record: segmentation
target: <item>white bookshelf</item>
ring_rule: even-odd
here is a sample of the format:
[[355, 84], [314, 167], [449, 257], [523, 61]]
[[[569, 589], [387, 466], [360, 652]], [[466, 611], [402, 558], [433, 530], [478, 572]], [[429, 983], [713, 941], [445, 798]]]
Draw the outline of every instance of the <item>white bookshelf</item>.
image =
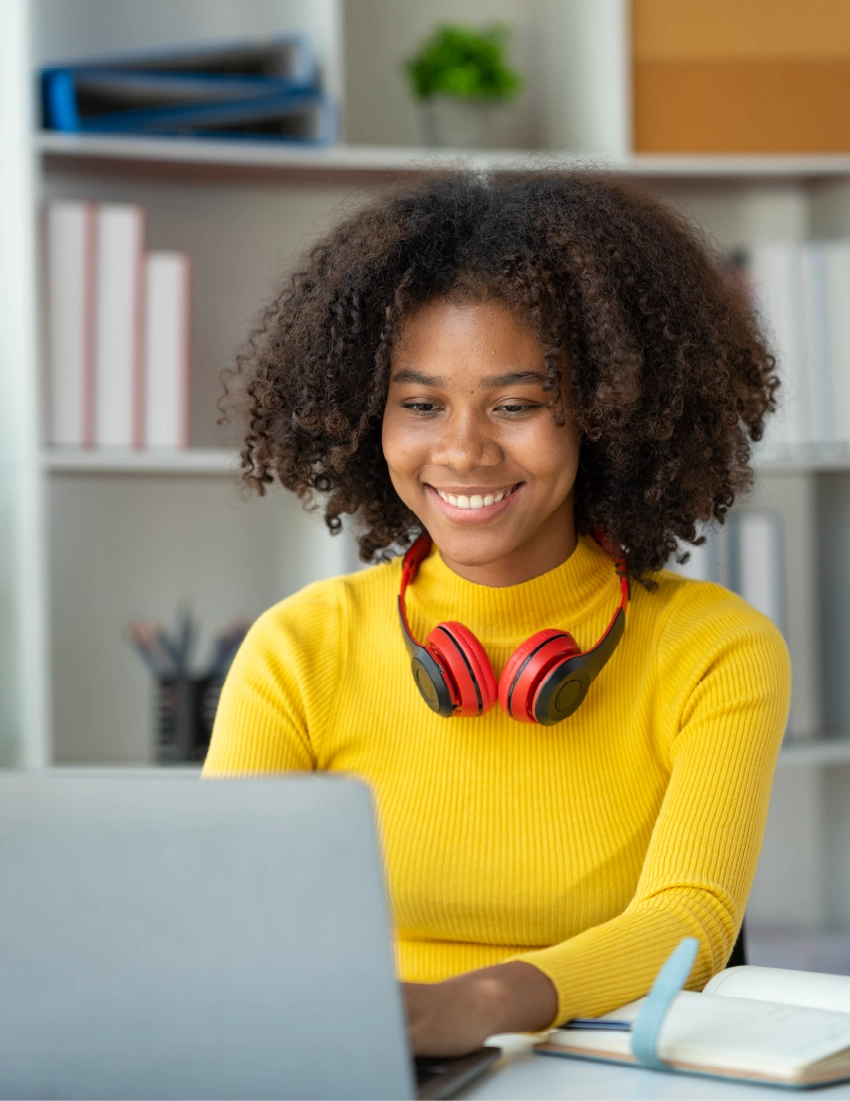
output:
[[[542, 165], [548, 158], [529, 150], [483, 150], [454, 152], [439, 148], [350, 145], [342, 142], [331, 146], [298, 147], [265, 141], [206, 139], [169, 139], [112, 135], [69, 135], [42, 131], [34, 136], [33, 145], [36, 152], [46, 157], [56, 158], [150, 162], [186, 166], [217, 166], [230, 167], [248, 172], [267, 169], [342, 172], [415, 172], [432, 167], [448, 167], [461, 163], [477, 169], [484, 170], [512, 163]], [[559, 157], [558, 161], [574, 161], [579, 158]]]
[[225, 166], [247, 171], [267, 169], [343, 172], [410, 173], [462, 164], [479, 171], [514, 166], [537, 168], [606, 165], [637, 177], [706, 180], [810, 180], [842, 178], [850, 175], [850, 155], [753, 156], [628, 154], [616, 158], [527, 149], [508, 149], [457, 151], [425, 147], [369, 146], [340, 143], [332, 146], [303, 148], [277, 145], [267, 141], [229, 141], [218, 139], [171, 139], [109, 135], [73, 135], [39, 131], [33, 138], [34, 151], [45, 157], [102, 161], [131, 161], [190, 166]]
[[[273, 283], [301, 248], [381, 183], [445, 166], [546, 168], [588, 163], [617, 169], [673, 200], [727, 248], [774, 238], [850, 235], [850, 156], [639, 156], [630, 151], [627, 0], [540, 0], [432, 0], [428, 5], [394, 5], [384, 0], [243, 0], [239, 5], [173, 0], [103, 5], [97, 0], [8, 0], [0, 46], [0, 134], [5, 158], [0, 209], [0, 351], [5, 400], [0, 418], [0, 763], [140, 765], [151, 757], [152, 687], [121, 633], [131, 616], [170, 620], [179, 601], [189, 598], [208, 630], [240, 614], [255, 614], [314, 578], [356, 567], [351, 540], [330, 538], [315, 515], [306, 515], [280, 492], [250, 499], [239, 485], [237, 442], [216, 427], [219, 380]], [[72, 451], [45, 446], [39, 420], [43, 374], [37, 214], [43, 201], [56, 197], [142, 202], [147, 209], [149, 246], [188, 250], [196, 268], [191, 450], [176, 453]], [[836, 870], [850, 866], [850, 624], [850, 454], [834, 448], [758, 457], [755, 501], [781, 509], [786, 520], [795, 685], [791, 743], [781, 751], [762, 863], [750, 903], [755, 924], [850, 925], [850, 887]], [[265, 142], [74, 136], [39, 132], [34, 124], [31, 72], [42, 61], [127, 48], [302, 28], [313, 36], [329, 86], [341, 98], [345, 141], [331, 148], [298, 148]], [[517, 58], [529, 72], [528, 98], [519, 111], [515, 148], [463, 151], [424, 149], [398, 74], [398, 62], [427, 27], [442, 19], [479, 23], [493, 17], [515, 23]]]
[[784, 746], [780, 752], [777, 767], [784, 769], [794, 768], [850, 766], [850, 733], [842, 736], [825, 736], [813, 739], [809, 742]]
[[56, 448], [42, 449], [41, 462], [43, 470], [55, 474], [91, 473], [98, 474], [188, 474], [236, 476], [239, 468], [239, 452], [218, 448], [194, 448], [176, 451], [160, 450], [111, 450]]
[[[41, 465], [44, 470], [55, 473], [68, 472], [137, 473], [168, 472], [230, 475], [239, 471], [239, 451], [222, 448], [192, 448], [174, 451], [160, 450], [79, 449], [75, 448], [46, 447], [41, 450]], [[755, 466], [758, 474], [765, 475], [850, 471], [850, 449], [822, 449], [814, 451], [810, 450], [757, 459]]]

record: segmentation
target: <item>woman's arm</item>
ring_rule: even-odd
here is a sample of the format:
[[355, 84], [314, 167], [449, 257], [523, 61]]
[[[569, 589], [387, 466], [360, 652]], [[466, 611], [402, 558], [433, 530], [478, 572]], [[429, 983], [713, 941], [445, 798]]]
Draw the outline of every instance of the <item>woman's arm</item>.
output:
[[[740, 927], [761, 847], [775, 763], [785, 726], [790, 692], [790, 671], [785, 644], [773, 625], [747, 609], [747, 624], [739, 616], [712, 626], [699, 622], [683, 625], [673, 644], [659, 646], [657, 673], [671, 690], [663, 694], [675, 714], [658, 716], [659, 729], [666, 724], [676, 732], [667, 748], [671, 775], [632, 902], [620, 915], [555, 946], [523, 954], [521, 959], [469, 973], [432, 986], [411, 986], [406, 992], [411, 1040], [417, 1053], [455, 1054], [478, 1046], [485, 1036], [499, 1031], [544, 1029], [574, 1016], [597, 1016], [646, 994], [662, 964], [684, 936], [698, 937], [701, 947], [687, 987], [699, 990], [726, 962]], [[700, 654], [700, 660], [688, 662], [688, 654]]]
[[313, 584], [265, 612], [250, 629], [229, 671], [221, 694], [209, 750], [203, 769], [203, 777], [243, 775], [292, 771], [311, 771], [317, 768], [317, 750], [335, 696], [334, 688], [340, 678], [344, 649], [338, 580]]

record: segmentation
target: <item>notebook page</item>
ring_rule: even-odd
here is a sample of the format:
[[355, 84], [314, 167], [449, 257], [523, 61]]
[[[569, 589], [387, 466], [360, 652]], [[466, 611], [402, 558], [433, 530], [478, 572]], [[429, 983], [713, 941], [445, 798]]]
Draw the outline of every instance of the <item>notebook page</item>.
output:
[[754, 966], [742, 966], [724, 970], [710, 980], [704, 989], [703, 994], [726, 998], [749, 998], [768, 1002], [841, 1012], [850, 1014], [850, 976], [845, 976]]
[[[662, 1060], [701, 1066], [709, 1069], [714, 1067], [792, 1079], [807, 1067], [846, 1049], [850, 1063], [850, 1017], [840, 1014], [744, 999], [724, 1000], [686, 991], [677, 996], [659, 1033], [658, 1054]], [[549, 1041], [561, 1047], [621, 1056], [630, 1052], [630, 1033], [554, 1031]]]

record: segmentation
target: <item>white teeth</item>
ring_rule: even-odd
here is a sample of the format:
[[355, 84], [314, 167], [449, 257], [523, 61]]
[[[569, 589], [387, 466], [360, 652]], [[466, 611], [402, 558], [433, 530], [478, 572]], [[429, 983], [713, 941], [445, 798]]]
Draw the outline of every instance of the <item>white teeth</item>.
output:
[[441, 490], [437, 490], [440, 497], [452, 506], [466, 510], [475, 510], [487, 507], [502, 500], [510, 494], [510, 489], [494, 494], [481, 495], [475, 494], [471, 496], [463, 495], [455, 495]]

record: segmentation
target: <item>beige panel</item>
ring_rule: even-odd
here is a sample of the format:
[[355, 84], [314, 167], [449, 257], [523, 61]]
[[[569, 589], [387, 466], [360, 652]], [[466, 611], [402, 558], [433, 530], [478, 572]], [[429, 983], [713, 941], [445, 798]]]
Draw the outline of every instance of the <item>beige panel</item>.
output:
[[761, 59], [850, 58], [850, 5], [844, 0], [725, 0], [633, 0], [633, 39], [635, 59], [642, 61], [672, 61], [720, 59]]
[[850, 150], [850, 60], [817, 62], [635, 62], [634, 73], [635, 149], [640, 152], [792, 153], [797, 152], [844, 152]]

